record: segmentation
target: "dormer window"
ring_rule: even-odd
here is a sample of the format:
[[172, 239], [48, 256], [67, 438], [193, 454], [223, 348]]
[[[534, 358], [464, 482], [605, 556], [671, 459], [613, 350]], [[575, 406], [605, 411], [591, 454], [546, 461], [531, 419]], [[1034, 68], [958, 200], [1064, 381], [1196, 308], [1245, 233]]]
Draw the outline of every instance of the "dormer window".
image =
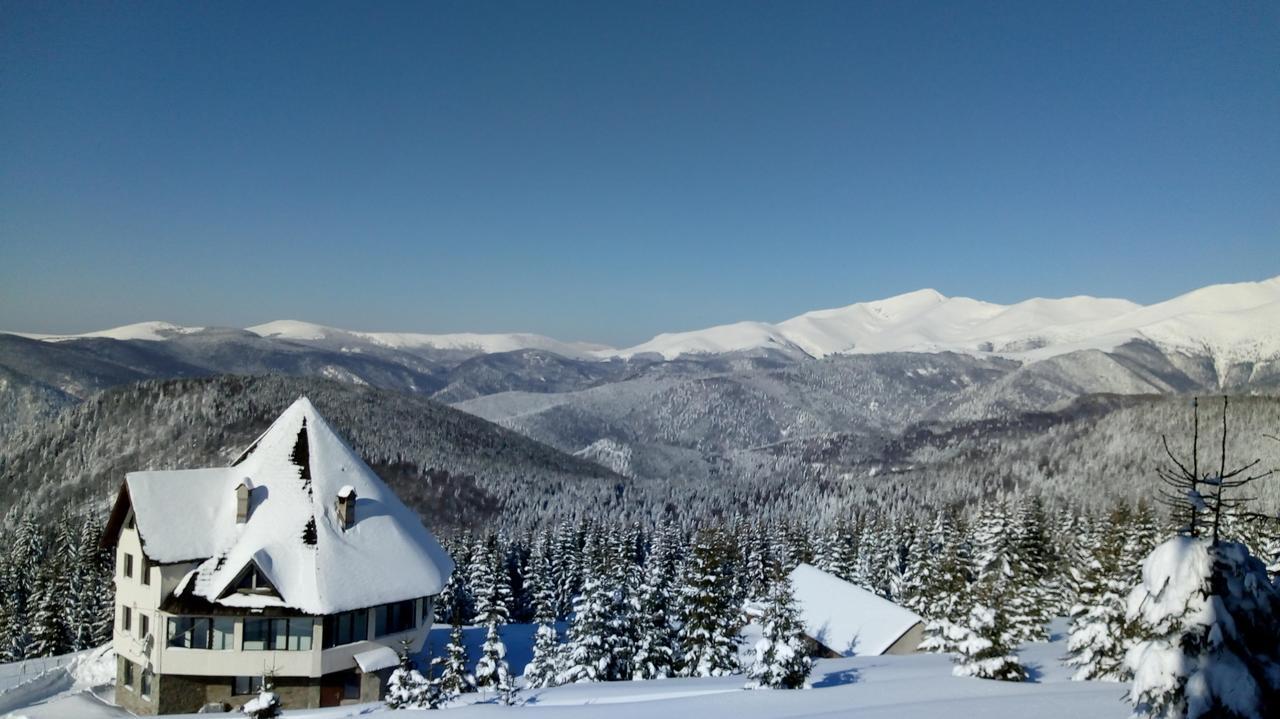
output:
[[273, 595], [278, 596], [278, 592], [257, 566], [251, 563], [237, 578], [229, 588], [228, 594], [233, 592], [242, 594], [265, 595]]
[[356, 493], [354, 488], [349, 485], [345, 485], [339, 490], [336, 503], [336, 511], [338, 522], [341, 528], [345, 530], [353, 526], [356, 520], [355, 513]]
[[235, 488], [236, 508], [236, 520], [237, 524], [242, 524], [246, 523], [249, 515], [250, 505], [250, 496], [252, 489], [252, 483], [248, 478], [244, 478]]

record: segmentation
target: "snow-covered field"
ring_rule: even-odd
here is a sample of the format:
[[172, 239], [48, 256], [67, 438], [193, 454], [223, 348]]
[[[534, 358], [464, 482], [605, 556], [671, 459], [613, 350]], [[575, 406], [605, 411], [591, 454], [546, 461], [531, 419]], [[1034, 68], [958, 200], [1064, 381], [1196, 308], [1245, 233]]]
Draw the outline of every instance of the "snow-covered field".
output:
[[[1072, 681], [1059, 659], [1065, 652], [1062, 621], [1054, 622], [1053, 641], [1025, 646], [1021, 656], [1032, 672], [1032, 682], [1012, 683], [953, 677], [948, 657], [935, 655], [864, 657], [819, 660], [812, 675], [813, 689], [798, 691], [744, 691], [744, 677], [579, 684], [520, 693], [518, 707], [499, 706], [491, 696], [469, 695], [466, 704], [443, 710], [459, 718], [522, 715], [539, 718], [607, 716], [613, 718], [649, 717], [713, 719], [720, 716], [738, 719], [826, 716], [853, 716], [869, 719], [931, 719], [936, 717], [984, 719], [1121, 719], [1130, 713], [1122, 698], [1126, 687], [1120, 684]], [[0, 691], [0, 712], [3, 716], [57, 719], [127, 717], [131, 714], [110, 704], [114, 657], [108, 650], [85, 653], [21, 685]], [[286, 711], [284, 716], [296, 719], [339, 719], [343, 717], [380, 717], [441, 716], [425, 712], [392, 712], [377, 705], [367, 704], [329, 709]], [[513, 668], [521, 668], [530, 656], [531, 626], [510, 624], [503, 632]], [[472, 627], [466, 634], [472, 658], [477, 656], [484, 629]], [[430, 641], [442, 647], [448, 630], [435, 630]], [[16, 665], [2, 665], [1, 675]]]

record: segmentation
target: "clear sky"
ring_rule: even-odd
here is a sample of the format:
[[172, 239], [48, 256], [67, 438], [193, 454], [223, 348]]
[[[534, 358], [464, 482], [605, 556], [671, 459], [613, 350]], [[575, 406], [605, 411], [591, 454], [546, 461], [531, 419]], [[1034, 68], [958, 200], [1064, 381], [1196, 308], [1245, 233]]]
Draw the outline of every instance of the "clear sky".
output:
[[77, 332], [153, 318], [186, 324], [243, 326], [285, 317], [372, 331], [537, 331], [562, 338], [630, 345], [655, 333], [746, 319], [769, 320], [922, 288], [1004, 302], [1039, 296], [1095, 294], [1152, 302], [1207, 284], [1280, 275], [1280, 6], [1274, 2], [766, 2], [353, 2], [349, 3], [43, 2], [0, 0], [0, 329]]

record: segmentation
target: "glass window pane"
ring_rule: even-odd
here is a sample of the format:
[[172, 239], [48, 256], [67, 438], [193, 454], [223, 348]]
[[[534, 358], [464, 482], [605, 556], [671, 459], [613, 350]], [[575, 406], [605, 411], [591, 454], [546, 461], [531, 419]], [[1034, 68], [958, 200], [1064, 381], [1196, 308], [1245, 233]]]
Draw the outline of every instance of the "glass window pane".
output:
[[352, 628], [351, 641], [365, 641], [368, 637], [368, 632], [369, 610], [357, 610], [351, 613]]
[[264, 619], [249, 618], [244, 619], [244, 631], [243, 650], [264, 650], [266, 647], [266, 641], [268, 634], [268, 620]]
[[310, 619], [298, 618], [289, 619], [289, 649], [297, 651], [306, 651], [312, 649], [312, 641], [313, 621]]
[[180, 618], [176, 619], [172, 618], [167, 621], [167, 644], [171, 647], [180, 647], [184, 646], [183, 629], [182, 627], [185, 620]]
[[271, 634], [269, 642], [270, 648], [274, 650], [283, 650], [287, 649], [287, 635], [288, 619], [273, 619], [271, 622]]
[[211, 648], [217, 650], [229, 650], [233, 649], [235, 619], [220, 617], [212, 620], [212, 631]]
[[192, 625], [190, 647], [196, 649], [208, 649], [211, 619], [206, 617], [191, 619]]

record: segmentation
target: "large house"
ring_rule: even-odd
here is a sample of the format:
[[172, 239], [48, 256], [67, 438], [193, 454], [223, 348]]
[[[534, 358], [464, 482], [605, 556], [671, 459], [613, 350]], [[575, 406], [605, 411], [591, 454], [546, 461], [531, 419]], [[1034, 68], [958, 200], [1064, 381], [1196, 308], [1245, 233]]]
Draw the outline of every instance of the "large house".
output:
[[920, 616], [867, 590], [808, 564], [799, 564], [789, 576], [805, 633], [813, 644], [814, 653], [825, 657], [907, 654], [917, 651], [922, 640], [924, 627]]
[[378, 699], [401, 645], [419, 651], [432, 624], [433, 603], [453, 569], [453, 562], [421, 521], [331, 429], [306, 398], [298, 399], [230, 467], [129, 473], [121, 488], [103, 540], [116, 546], [114, 646], [118, 655], [117, 702], [137, 715], [194, 712], [209, 704], [237, 705], [257, 694], [265, 676], [288, 708], [315, 707]]

